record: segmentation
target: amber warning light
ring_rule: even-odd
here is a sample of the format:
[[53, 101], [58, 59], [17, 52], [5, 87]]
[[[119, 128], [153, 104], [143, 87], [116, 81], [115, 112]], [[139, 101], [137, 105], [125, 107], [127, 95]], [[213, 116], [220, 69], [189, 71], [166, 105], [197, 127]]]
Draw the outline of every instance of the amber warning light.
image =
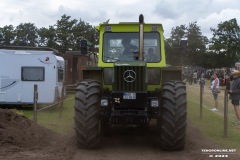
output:
[[46, 56], [45, 61], [49, 61], [49, 57], [47, 57]]

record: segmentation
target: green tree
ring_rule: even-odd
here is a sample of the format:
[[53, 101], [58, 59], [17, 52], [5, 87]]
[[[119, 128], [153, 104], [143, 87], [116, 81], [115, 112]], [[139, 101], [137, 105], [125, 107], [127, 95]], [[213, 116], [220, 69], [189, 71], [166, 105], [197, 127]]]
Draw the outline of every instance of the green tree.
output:
[[217, 29], [211, 28], [212, 33], [213, 31], [213, 36], [211, 40], [211, 44], [210, 48], [217, 56], [218, 63], [217, 64], [218, 67], [232, 67], [235, 63], [236, 62], [240, 60], [240, 28], [238, 24], [237, 25], [237, 21], [235, 18], [228, 21], [222, 22], [218, 24]]
[[84, 39], [88, 41], [89, 50], [93, 52], [97, 51], [95, 46], [98, 44], [98, 35], [99, 37], [97, 30], [92, 26], [88, 23], [86, 23], [82, 20], [80, 19], [76, 26], [73, 28], [74, 40], [74, 49], [76, 50], [80, 50], [80, 41]]
[[[187, 29], [185, 25], [181, 25], [174, 28], [172, 28], [171, 34], [170, 38], [169, 38], [165, 40], [166, 56], [167, 63], [172, 65], [175, 66], [182, 65], [183, 61], [182, 56], [183, 56], [182, 52], [184, 52], [184, 50], [180, 45], [180, 41], [184, 38], [186, 37], [186, 31]], [[181, 58], [180, 62], [179, 59], [179, 58]]]
[[14, 29], [13, 25], [7, 25], [2, 28], [0, 28], [0, 34], [1, 32], [0, 36], [1, 34], [0, 39], [1, 39], [0, 42], [1, 45], [10, 45], [12, 44], [14, 40], [16, 35]]
[[56, 31], [54, 27], [55, 26], [49, 26], [49, 28], [45, 28], [43, 27], [38, 30], [39, 41], [38, 44], [40, 46], [46, 46], [48, 47], [57, 49], [56, 36]]
[[58, 20], [55, 26], [56, 28], [56, 41], [58, 45], [57, 48], [58, 51], [63, 54], [67, 51], [69, 50], [73, 50], [73, 46], [75, 39], [74, 41], [73, 28], [77, 25], [77, 21], [76, 19], [72, 20], [70, 20], [71, 17], [64, 14], [61, 18], [61, 20]]
[[[183, 25], [178, 26], [172, 29], [170, 38], [165, 40], [166, 44], [167, 62], [168, 63], [172, 65], [189, 65], [193, 66], [198, 64], [199, 66], [204, 61], [203, 52], [204, 54], [206, 50], [206, 46], [208, 42], [208, 41], [207, 37], [202, 35], [200, 27], [197, 25], [197, 21], [189, 24], [189, 26]], [[181, 41], [183, 40], [187, 40], [187, 46], [181, 46]]]
[[31, 46], [33, 47], [37, 45], [38, 37], [38, 33], [37, 35], [38, 30], [36, 26], [32, 23], [21, 23], [21, 24], [17, 26], [15, 30], [16, 36], [16, 38], [14, 42], [15, 45], [24, 46]]
[[187, 35], [186, 37], [188, 41], [187, 53], [185, 60], [185, 64], [192, 65], [192, 66], [197, 65], [201, 65], [201, 63], [205, 61], [203, 56], [202, 56], [206, 51], [206, 46], [208, 42], [208, 41], [207, 37], [202, 35], [200, 27], [197, 24], [197, 22], [192, 22], [194, 23], [190, 23], [187, 29]]
[[[61, 18], [61, 20], [58, 20], [56, 24], [53, 26], [55, 26], [56, 40], [57, 45], [56, 49], [62, 54], [69, 50], [77, 51], [80, 50], [80, 41], [84, 39], [88, 41], [89, 50], [93, 52], [97, 51], [95, 46], [96, 46], [98, 42], [98, 33], [95, 28], [87, 23], [80, 19], [79, 21], [75, 19], [71, 20], [71, 17], [64, 14]], [[46, 41], [46, 38], [42, 38], [45, 39]]]

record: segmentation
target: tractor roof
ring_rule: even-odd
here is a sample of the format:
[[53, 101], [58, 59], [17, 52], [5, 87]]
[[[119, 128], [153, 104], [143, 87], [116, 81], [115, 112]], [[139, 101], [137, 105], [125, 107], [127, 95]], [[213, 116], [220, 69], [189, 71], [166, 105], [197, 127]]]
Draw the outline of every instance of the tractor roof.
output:
[[[112, 32], [138, 32], [139, 30], [139, 23], [137, 22], [122, 22], [118, 23], [114, 23], [110, 24], [111, 23], [105, 23], [101, 24], [95, 28], [101, 32], [109, 31]], [[149, 32], [154, 31], [163, 32], [163, 29], [162, 24], [158, 23], [144, 23], [144, 30], [145, 32]]]

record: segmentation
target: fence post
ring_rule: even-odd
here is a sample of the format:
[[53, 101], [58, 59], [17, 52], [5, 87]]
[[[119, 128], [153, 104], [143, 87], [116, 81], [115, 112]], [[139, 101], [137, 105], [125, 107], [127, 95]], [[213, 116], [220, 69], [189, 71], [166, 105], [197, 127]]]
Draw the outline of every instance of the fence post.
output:
[[34, 123], [38, 124], [37, 123], [37, 108], [38, 94], [38, 87], [35, 83], [34, 85], [34, 94], [33, 92], [34, 96], [34, 100], [33, 98], [34, 104], [34, 110], [33, 119]]
[[65, 88], [65, 84], [63, 81], [63, 84], [61, 94], [61, 98], [59, 112], [59, 118], [63, 117], [62, 116], [63, 103], [64, 99], [64, 92]]
[[202, 119], [202, 106], [203, 92], [203, 83], [202, 85], [200, 81], [200, 119]]
[[228, 137], [227, 136], [228, 130], [228, 90], [225, 90], [224, 95], [224, 138]]

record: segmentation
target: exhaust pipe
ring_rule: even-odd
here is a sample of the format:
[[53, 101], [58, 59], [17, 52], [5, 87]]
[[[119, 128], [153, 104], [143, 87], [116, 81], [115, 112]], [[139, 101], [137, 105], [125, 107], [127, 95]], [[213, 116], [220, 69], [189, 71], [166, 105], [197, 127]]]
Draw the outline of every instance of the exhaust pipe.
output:
[[138, 55], [139, 59], [139, 60], [143, 60], [143, 56], [144, 46], [144, 27], [143, 22], [144, 24], [144, 18], [142, 14], [140, 14], [139, 19], [139, 57]]

